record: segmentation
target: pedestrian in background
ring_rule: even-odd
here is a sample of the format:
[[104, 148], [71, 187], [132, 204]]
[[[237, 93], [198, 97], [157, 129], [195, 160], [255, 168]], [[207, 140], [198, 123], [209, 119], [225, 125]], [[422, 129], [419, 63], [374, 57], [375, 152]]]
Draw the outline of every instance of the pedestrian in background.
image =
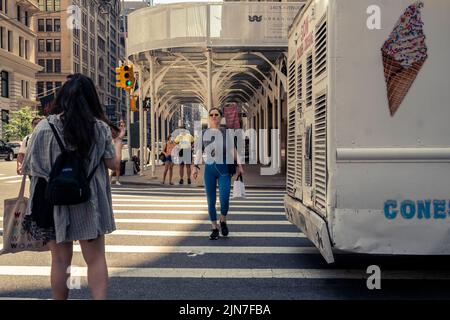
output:
[[173, 171], [172, 150], [175, 148], [176, 144], [173, 139], [171, 135], [169, 135], [168, 140], [165, 145], [163, 151], [164, 157], [165, 155], [164, 161], [165, 167], [163, 175], [163, 179], [162, 184], [165, 184], [166, 176], [169, 171], [169, 185], [173, 185], [172, 179], [173, 173]]
[[[209, 110], [209, 129], [211, 134], [216, 134], [222, 139], [222, 143], [217, 143], [211, 153], [206, 155], [204, 174], [204, 182], [208, 206], [208, 211], [212, 227], [212, 231], [209, 238], [213, 240], [219, 239], [219, 228], [217, 222], [216, 202], [217, 198], [216, 189], [218, 184], [219, 190], [219, 195], [221, 211], [220, 220], [220, 230], [223, 236], [228, 236], [229, 230], [226, 222], [229, 209], [229, 203], [231, 188], [231, 178], [233, 174], [241, 175], [244, 171], [240, 161], [237, 161], [238, 154], [234, 142], [234, 138], [227, 139], [227, 129], [220, 126], [222, 117], [222, 112], [217, 108], [213, 108]], [[201, 156], [196, 156], [195, 161], [195, 165], [192, 174], [193, 180], [197, 179], [200, 169], [199, 164], [202, 158]], [[210, 139], [213, 141], [204, 141], [205, 133], [203, 130], [202, 135], [203, 136], [201, 150], [203, 150], [210, 144], [215, 142], [215, 139]], [[227, 163], [227, 154], [230, 153], [229, 158], [234, 159], [237, 163], [237, 167], [234, 163]], [[223, 158], [218, 161], [214, 154], [223, 155]], [[227, 145], [227, 140], [233, 141], [232, 145]], [[222, 150], [217, 149], [221, 146]]]
[[17, 160], [17, 173], [18, 175], [22, 175], [22, 166], [25, 156], [28, 144], [34, 130], [39, 123], [42, 119], [41, 117], [34, 117], [31, 124], [32, 126], [32, 133], [26, 136], [22, 142], [18, 153]]
[[[93, 82], [90, 78], [80, 74], [75, 74], [66, 82], [58, 93], [50, 112], [47, 121], [41, 121], [30, 140], [23, 165], [23, 174], [31, 174], [30, 199], [24, 226], [34, 237], [47, 241], [51, 254], [51, 285], [54, 299], [67, 299], [69, 292], [67, 281], [69, 277], [73, 251], [73, 241], [79, 241], [84, 259], [87, 265], [88, 282], [93, 299], [106, 299], [108, 275], [105, 253], [105, 234], [113, 232], [116, 228], [113, 214], [110, 184], [107, 168], [115, 170], [120, 163], [120, 150], [125, 132], [122, 128], [113, 143], [111, 128], [104, 122], [106, 118]], [[42, 192], [57, 157], [61, 154], [61, 150], [50, 124], [54, 126], [57, 134], [63, 142], [66, 149], [74, 151], [84, 161], [86, 172], [94, 174], [89, 183], [91, 194], [90, 200], [77, 205], [65, 206], [52, 206], [50, 213], [34, 210], [35, 206], [44, 200], [38, 197]]]
[[[119, 166], [114, 170], [110, 170], [110, 181], [112, 185], [113, 176], [117, 177], [116, 178], [115, 184], [117, 185], [121, 185], [120, 181], [121, 167], [121, 161], [120, 161]], [[111, 126], [112, 136], [113, 140], [118, 136], [121, 130], [125, 130], [126, 125], [124, 121], [120, 120], [119, 124], [119, 128], [115, 127], [116, 126]], [[123, 160], [122, 159], [122, 152], [120, 152], [120, 160]]]
[[175, 143], [178, 144], [180, 149], [179, 154], [180, 160], [185, 156], [191, 156], [186, 163], [184, 160], [181, 160], [179, 174], [180, 172], [180, 179], [179, 183], [180, 185], [184, 184], [184, 168], [186, 165], [187, 173], [187, 180], [188, 184], [191, 184], [191, 169], [193, 149], [194, 138], [184, 126], [181, 126], [177, 129], [182, 129], [182, 131], [175, 139]]

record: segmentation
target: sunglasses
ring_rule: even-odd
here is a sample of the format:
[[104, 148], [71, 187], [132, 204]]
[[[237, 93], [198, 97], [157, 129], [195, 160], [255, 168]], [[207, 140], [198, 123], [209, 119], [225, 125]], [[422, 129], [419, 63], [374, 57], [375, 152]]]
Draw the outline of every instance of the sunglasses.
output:
[[208, 115], [211, 117], [218, 117], [221, 115], [218, 113], [213, 113]]

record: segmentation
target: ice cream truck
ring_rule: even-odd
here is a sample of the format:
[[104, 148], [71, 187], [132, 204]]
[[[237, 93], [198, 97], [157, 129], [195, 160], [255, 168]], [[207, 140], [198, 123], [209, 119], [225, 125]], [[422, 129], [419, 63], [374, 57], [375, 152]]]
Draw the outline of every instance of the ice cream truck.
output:
[[287, 219], [297, 226], [313, 242], [327, 262], [332, 263], [339, 254], [346, 253], [401, 255], [450, 255], [450, 18], [450, 0], [414, 0], [310, 0], [296, 17], [289, 31], [288, 76], [287, 193], [284, 200]]

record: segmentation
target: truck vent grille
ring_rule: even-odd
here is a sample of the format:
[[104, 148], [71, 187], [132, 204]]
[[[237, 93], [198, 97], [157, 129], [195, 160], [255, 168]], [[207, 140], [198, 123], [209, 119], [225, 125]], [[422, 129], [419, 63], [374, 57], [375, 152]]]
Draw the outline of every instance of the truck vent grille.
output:
[[305, 150], [304, 155], [305, 153], [304, 159], [305, 181], [305, 185], [307, 186], [311, 186], [312, 184], [312, 127], [313, 126], [309, 125], [306, 130], [305, 137]]
[[327, 22], [325, 19], [318, 27], [316, 30], [315, 41], [315, 76], [318, 77], [326, 71], [327, 65]]
[[315, 207], [325, 215], [326, 211], [327, 176], [327, 170], [326, 166], [327, 160], [326, 156], [327, 138], [326, 132], [327, 128], [326, 114], [327, 112], [327, 95], [322, 95], [317, 97], [315, 105], [315, 113], [314, 144], [314, 175], [315, 197]]
[[296, 177], [295, 141], [295, 117], [296, 113], [295, 108], [291, 108], [289, 112], [288, 126], [287, 145], [287, 192], [290, 196], [294, 197], [294, 182]]
[[295, 179], [296, 183], [298, 186], [302, 186], [303, 158], [303, 133], [299, 131], [297, 132], [296, 139], [296, 168]]
[[311, 54], [307, 57], [306, 74], [306, 107], [308, 107], [312, 106], [312, 97], [313, 77], [313, 62], [312, 54]]
[[289, 95], [289, 99], [291, 99], [295, 97], [295, 74], [295, 59], [294, 59], [289, 63], [288, 76], [288, 81]]
[[303, 66], [301, 62], [299, 61], [297, 69], [297, 110], [301, 115], [302, 110], [303, 90]]

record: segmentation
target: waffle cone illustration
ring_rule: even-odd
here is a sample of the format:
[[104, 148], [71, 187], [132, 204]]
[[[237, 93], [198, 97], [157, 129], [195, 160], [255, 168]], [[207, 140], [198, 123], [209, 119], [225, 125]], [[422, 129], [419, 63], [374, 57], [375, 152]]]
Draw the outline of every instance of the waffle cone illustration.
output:
[[391, 116], [395, 115], [417, 77], [421, 69], [428, 57], [427, 49], [421, 16], [421, 10], [424, 6], [423, 2], [419, 1], [407, 8], [405, 12], [400, 18], [388, 39], [384, 44], [382, 50], [382, 55], [389, 107]]
[[384, 71], [387, 87], [389, 106], [391, 116], [394, 116], [407, 94], [425, 62], [415, 62], [408, 68], [403, 67], [400, 63], [390, 56], [383, 54], [383, 59]]

